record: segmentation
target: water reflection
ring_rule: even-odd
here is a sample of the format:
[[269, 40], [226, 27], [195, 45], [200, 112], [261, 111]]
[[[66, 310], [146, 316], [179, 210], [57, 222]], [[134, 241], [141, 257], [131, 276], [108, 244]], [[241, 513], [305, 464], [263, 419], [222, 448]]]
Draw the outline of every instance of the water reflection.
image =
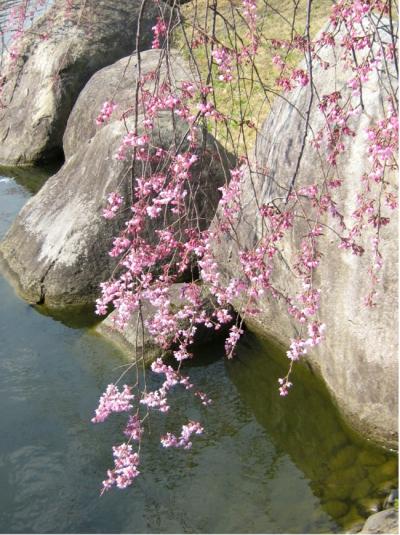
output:
[[13, 30], [15, 30], [16, 26], [15, 22], [10, 25], [9, 17], [12, 10], [22, 6], [26, 14], [26, 20], [24, 26], [25, 29], [29, 28], [31, 24], [47, 10], [54, 0], [48, 0], [44, 2], [38, 2], [38, 0], [0, 0], [0, 53], [1, 61], [4, 53], [8, 50], [8, 46], [13, 36]]
[[91, 304], [87, 305], [72, 305], [64, 307], [60, 307], [54, 308], [41, 305], [34, 305], [34, 308], [38, 313], [57, 321], [71, 328], [80, 329], [94, 326], [100, 322], [102, 318], [95, 314], [95, 306]]
[[265, 428], [279, 450], [288, 453], [298, 468], [304, 473], [315, 496], [320, 499], [323, 510], [336, 519], [345, 528], [381, 508], [385, 494], [392, 488], [397, 488], [397, 460], [395, 456], [371, 445], [350, 432], [334, 408], [325, 388], [306, 366], [298, 366], [293, 377], [294, 386], [286, 399], [279, 396], [277, 378], [284, 376], [286, 371], [280, 349], [269, 343], [262, 342], [247, 334], [240, 347], [237, 357], [226, 364], [229, 376], [261, 425]]
[[40, 167], [8, 167], [0, 166], [0, 180], [6, 181], [9, 178], [13, 178], [17, 184], [23, 187], [29, 194], [36, 194], [50, 176], [54, 174], [61, 168], [61, 162], [56, 162]]

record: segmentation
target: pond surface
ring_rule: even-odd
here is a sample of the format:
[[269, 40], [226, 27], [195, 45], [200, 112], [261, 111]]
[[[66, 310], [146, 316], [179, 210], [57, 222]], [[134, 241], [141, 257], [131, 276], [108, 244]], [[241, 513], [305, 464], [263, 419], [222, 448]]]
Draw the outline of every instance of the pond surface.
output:
[[[0, 278], [0, 318], [0, 421], [2, 436], [0, 443], [0, 533], [313, 533], [340, 532], [364, 518], [370, 509], [379, 506], [390, 489], [396, 486], [396, 456], [370, 446], [347, 431], [320, 382], [306, 369], [300, 369], [295, 378], [295, 385], [287, 399], [279, 398], [276, 379], [283, 374], [282, 366], [276, 358], [280, 351], [247, 335], [243, 341], [236, 358], [228, 362], [221, 357], [221, 347], [208, 345], [188, 369], [192, 381], [215, 401], [208, 409], [186, 392], [176, 391], [172, 411], [168, 416], [156, 415], [150, 419], [150, 435], [142, 445], [141, 475], [132, 487], [124, 491], [115, 490], [99, 496], [101, 482], [112, 463], [110, 447], [123, 441], [119, 414], [100, 426], [89, 423], [99, 397], [107, 385], [118, 377], [127, 359], [115, 347], [94, 333], [79, 316], [73, 314], [49, 316], [47, 311], [33, 308], [20, 299], [6, 281]], [[19, 171], [15, 178], [0, 177], [0, 233], [4, 234], [18, 211], [43, 181], [44, 174]], [[202, 420], [206, 434], [195, 439], [191, 451], [165, 450], [159, 445], [159, 436], [167, 431], [175, 432], [190, 418]], [[159, 387], [150, 372], [147, 378], [148, 387]]]
[[[23, 11], [22, 12], [26, 14], [24, 28], [28, 28], [38, 17], [42, 15], [47, 8], [52, 4], [54, 0], [46, 0], [45, 2], [41, 2], [41, 0], [0, 0], [0, 34], [2, 38], [0, 44], [0, 50], [4, 50], [2, 47], [6, 46], [12, 34], [9, 30], [16, 30], [16, 20], [10, 21], [10, 14], [14, 8], [17, 10], [22, 7]], [[10, 27], [10, 22], [12, 23]]]

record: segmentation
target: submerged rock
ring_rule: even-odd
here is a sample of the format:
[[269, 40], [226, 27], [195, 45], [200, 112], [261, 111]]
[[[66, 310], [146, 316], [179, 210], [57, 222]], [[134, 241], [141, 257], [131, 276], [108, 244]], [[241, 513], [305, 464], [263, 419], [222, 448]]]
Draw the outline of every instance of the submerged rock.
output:
[[333, 501], [328, 501], [324, 503], [322, 503], [322, 507], [324, 511], [332, 517], [336, 519], [341, 517], [347, 514], [349, 510], [349, 505], [343, 501], [337, 500], [331, 500]]
[[354, 504], [348, 513], [344, 516], [339, 519], [339, 523], [342, 525], [346, 532], [353, 533], [359, 531], [363, 524], [364, 519]]
[[[368, 473], [368, 477], [371, 482], [377, 487], [385, 490], [388, 485], [388, 481], [392, 478], [394, 479], [397, 475], [397, 469], [398, 471], [396, 460], [392, 460], [395, 461], [389, 465], [386, 463], [380, 466], [372, 468]], [[387, 466], [390, 467], [390, 471], [386, 469], [382, 469]]]
[[364, 473], [363, 468], [358, 465], [356, 465], [344, 470], [339, 470], [330, 473], [325, 482], [327, 494], [336, 496], [341, 499], [345, 500], [349, 498], [356, 483], [364, 478]]
[[365, 498], [361, 500], [357, 503], [357, 504], [361, 512], [366, 516], [371, 515], [375, 513], [380, 511], [382, 508], [382, 503], [379, 499], [371, 498]]
[[[22, 295], [31, 302], [54, 306], [91, 303], [99, 296], [99, 283], [110, 278], [117, 263], [108, 253], [123, 224], [129, 217], [129, 212], [123, 209], [114, 220], [105, 220], [102, 216], [106, 196], [112, 191], [119, 191], [126, 199], [125, 208], [129, 209], [132, 174], [141, 174], [140, 161], [133, 168], [131, 158], [119, 162], [115, 157], [127, 128], [133, 128], [134, 119], [130, 117], [123, 121], [116, 116], [107, 124], [95, 130], [90, 128], [98, 112], [87, 98], [92, 89], [83, 93], [82, 98], [91, 111], [82, 116], [81, 123], [85, 134], [58, 173], [49, 179], [39, 192], [25, 205], [0, 245], [0, 252], [17, 279]], [[193, 194], [188, 212], [188, 219], [195, 217], [201, 227], [205, 229], [213, 218], [220, 195], [219, 189], [227, 179], [229, 163], [221, 148], [211, 135], [205, 134], [205, 138], [200, 133], [196, 150], [200, 158], [192, 167], [191, 185]], [[153, 144], [166, 150], [176, 146], [177, 140], [185, 140], [187, 124], [176, 117], [173, 125], [170, 112], [161, 112], [156, 119], [152, 135]], [[150, 221], [142, 234], [149, 242], [158, 242], [157, 229], [163, 228], [164, 220], [159, 218]], [[109, 68], [107, 77], [99, 76], [89, 82], [103, 92], [107, 79], [113, 88], [115, 70]], [[161, 50], [142, 54], [142, 73], [152, 69], [155, 55], [161, 58]], [[181, 74], [183, 61], [174, 56], [172, 71]], [[179, 216], [170, 214], [167, 222], [172, 223]], [[183, 232], [188, 223], [182, 222], [178, 232]], [[131, 97], [134, 102], [134, 87], [131, 87]], [[187, 146], [188, 141], [183, 141], [181, 151]], [[117, 71], [124, 64], [118, 62]], [[84, 142], [90, 134], [90, 142]], [[151, 61], [146, 64], [147, 54]], [[78, 109], [82, 106], [78, 99]]]
[[372, 484], [368, 479], [367, 477], [357, 482], [356, 482], [352, 490], [351, 496], [350, 496], [353, 501], [356, 501], [362, 498], [369, 496], [372, 489]]
[[389, 459], [386, 462], [380, 466], [380, 470], [383, 475], [385, 475], [387, 479], [391, 477], [395, 477], [398, 473], [398, 459], [393, 457]]
[[351, 525], [351, 528], [347, 528], [345, 532], [344, 533], [352, 534], [359, 533], [363, 527], [364, 523], [364, 522], [360, 520], [358, 521], [357, 521]]
[[346, 468], [353, 465], [356, 459], [357, 455], [357, 447], [349, 445], [340, 449], [332, 460], [331, 462], [331, 466], [333, 470]]
[[379, 453], [373, 450], [367, 449], [360, 451], [360, 453], [358, 459], [360, 463], [366, 466], [375, 466], [383, 464], [385, 462], [386, 458], [382, 453]]
[[[136, 30], [141, 4], [140, 0], [85, 0], [73, 0], [67, 11], [64, 0], [56, 0], [51, 8], [27, 32], [18, 45], [20, 56], [16, 64], [9, 62], [2, 72], [5, 82], [2, 89], [2, 107], [0, 115], [0, 163], [4, 165], [23, 165], [62, 155], [62, 139], [70, 112], [81, 90], [92, 75], [101, 68], [132, 52], [136, 44]], [[152, 38], [152, 27], [161, 10], [171, 10], [161, 2], [159, 7], [148, 1], [142, 17], [140, 47], [145, 48], [150, 46]]]

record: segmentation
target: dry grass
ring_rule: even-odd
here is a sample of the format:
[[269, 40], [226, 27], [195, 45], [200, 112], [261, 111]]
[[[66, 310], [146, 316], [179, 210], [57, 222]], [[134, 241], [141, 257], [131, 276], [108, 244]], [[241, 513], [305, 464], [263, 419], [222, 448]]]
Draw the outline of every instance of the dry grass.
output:
[[[210, 74], [214, 88], [214, 96], [217, 109], [229, 117], [228, 123], [219, 123], [211, 128], [213, 133], [226, 147], [237, 153], [250, 153], [256, 134], [256, 130], [267, 115], [278, 89], [274, 83], [278, 72], [270, 60], [275, 53], [271, 45], [271, 39], [290, 39], [296, 35], [304, 35], [306, 22], [306, 0], [300, 0], [296, 3], [291, 0], [259, 0], [258, 17], [258, 29], [261, 39], [258, 53], [254, 61], [254, 65], [242, 65], [237, 69], [235, 79], [229, 83], [219, 81], [217, 68], [214, 64], [209, 74], [209, 65], [210, 43], [203, 45], [189, 53], [187, 42], [194, 36], [200, 35], [199, 28], [204, 28], [208, 35], [212, 35], [213, 24], [215, 24], [215, 35], [219, 43], [232, 49], [242, 40], [246, 43], [247, 26], [241, 14], [241, 0], [216, 0], [217, 13], [213, 21], [212, 0], [196, 0], [180, 7], [184, 23], [182, 28], [178, 28], [174, 35], [174, 47], [179, 49], [186, 59], [197, 64], [203, 83]], [[314, 0], [312, 8], [311, 32], [313, 36], [327, 21], [332, 0]], [[287, 58], [289, 65], [295, 65], [302, 59], [301, 54], [292, 52]], [[246, 121], [254, 123], [255, 129], [246, 125]]]

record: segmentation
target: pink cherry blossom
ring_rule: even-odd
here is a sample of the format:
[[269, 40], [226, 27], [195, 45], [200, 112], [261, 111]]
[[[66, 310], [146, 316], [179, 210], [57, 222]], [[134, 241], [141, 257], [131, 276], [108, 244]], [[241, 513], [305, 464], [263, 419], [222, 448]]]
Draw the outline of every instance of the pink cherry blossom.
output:
[[112, 384], [110, 384], [100, 399], [99, 405], [95, 412], [95, 417], [91, 418], [93, 423], [99, 423], [105, 421], [112, 412], [124, 412], [129, 411], [133, 407], [131, 403], [135, 396], [131, 392], [131, 387], [124, 385], [122, 392], [119, 392], [118, 387]]

